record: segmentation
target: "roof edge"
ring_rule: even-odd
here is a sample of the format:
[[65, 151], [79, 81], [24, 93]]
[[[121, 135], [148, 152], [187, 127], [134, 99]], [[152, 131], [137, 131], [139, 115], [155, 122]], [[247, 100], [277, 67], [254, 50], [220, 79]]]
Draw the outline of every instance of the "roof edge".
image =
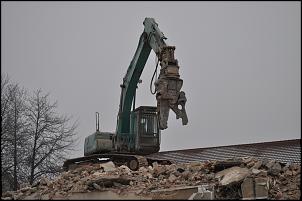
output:
[[206, 147], [198, 148], [182, 149], [174, 150], [158, 152], [159, 153], [164, 153], [180, 151], [191, 151], [201, 149], [208, 149], [215, 148], [232, 147], [237, 146], [252, 145], [269, 144], [273, 143], [284, 142], [284, 143], [289, 142], [299, 142], [299, 140], [301, 145], [301, 139], [289, 139], [291, 140], [286, 140], [270, 141], [264, 142], [250, 143], [240, 144], [226, 145], [220, 146]]

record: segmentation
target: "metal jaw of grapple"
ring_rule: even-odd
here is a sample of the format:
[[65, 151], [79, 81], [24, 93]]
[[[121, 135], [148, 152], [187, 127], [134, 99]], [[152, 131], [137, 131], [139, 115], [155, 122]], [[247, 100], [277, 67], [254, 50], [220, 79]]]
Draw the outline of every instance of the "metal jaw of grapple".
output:
[[178, 77], [180, 77], [179, 72], [179, 68], [178, 63], [176, 59], [174, 59], [174, 54], [175, 46], [167, 46], [163, 48], [163, 49], [159, 58], [161, 67], [160, 73], [158, 79], [155, 83], [156, 94], [157, 104], [157, 109], [159, 120], [159, 127], [162, 131], [167, 128], [167, 123], [169, 115], [169, 110], [172, 109], [176, 115], [176, 119], [182, 118], [182, 124], [185, 125], [188, 123], [188, 120], [185, 108], [185, 105], [187, 100], [184, 92], [180, 90], [183, 84], [183, 80]]

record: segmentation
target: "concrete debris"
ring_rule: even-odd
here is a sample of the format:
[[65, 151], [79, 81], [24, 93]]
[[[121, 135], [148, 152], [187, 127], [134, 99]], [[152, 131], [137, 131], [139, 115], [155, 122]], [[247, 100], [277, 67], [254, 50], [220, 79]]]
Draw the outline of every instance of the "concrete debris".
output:
[[269, 173], [273, 175], [278, 175], [279, 174], [281, 170], [281, 166], [280, 163], [275, 162], [271, 168], [269, 169]]
[[259, 169], [262, 165], [262, 161], [257, 161], [259, 162], [256, 162], [252, 168], [255, 169]]
[[213, 200], [214, 198], [214, 186], [204, 185], [202, 185], [198, 187], [198, 191], [197, 192], [192, 194], [188, 199], [189, 200]]
[[[36, 199], [75, 199], [79, 197], [90, 199], [89, 194], [96, 196], [96, 193], [106, 193], [106, 196], [114, 196], [114, 198], [126, 198], [131, 194], [133, 199], [139, 198], [154, 199], [158, 198], [163, 199], [177, 199], [180, 197], [187, 199], [277, 199], [299, 199], [301, 194], [300, 185], [301, 169], [300, 164], [284, 164], [273, 160], [263, 159], [258, 159], [254, 157], [244, 157], [246, 158], [232, 159], [221, 161], [213, 161], [186, 163], [180, 163], [168, 165], [162, 165], [155, 162], [145, 167], [140, 167], [138, 171], [132, 171], [126, 165], [117, 166], [110, 161], [102, 164], [88, 164], [75, 167], [67, 172], [63, 172], [52, 180], [44, 178], [32, 185], [22, 185], [22, 188], [16, 191], [3, 192], [1, 199], [6, 200], [25, 199], [23, 200]], [[205, 186], [212, 186], [206, 190]], [[166, 189], [174, 189], [170, 191]], [[168, 196], [167, 192], [171, 192]]]
[[100, 164], [100, 169], [102, 169], [106, 172], [114, 171], [115, 169], [115, 164], [111, 161], [108, 162]]
[[261, 171], [257, 169], [252, 168], [251, 172], [253, 172], [251, 173], [256, 175], [260, 173]]
[[258, 177], [256, 178], [252, 176], [249, 176], [245, 178], [241, 185], [241, 190], [243, 199], [268, 199], [268, 198], [267, 177]]
[[245, 168], [241, 168], [236, 166], [234, 167], [233, 167], [223, 170], [219, 172], [215, 175], [215, 178], [221, 179], [219, 182], [219, 184], [223, 186], [231, 184], [235, 182], [237, 182], [236, 183], [241, 181], [250, 174], [250, 173], [249, 169]]
[[252, 177], [246, 177], [242, 183], [241, 186], [242, 197], [245, 199], [254, 199], [254, 181]]

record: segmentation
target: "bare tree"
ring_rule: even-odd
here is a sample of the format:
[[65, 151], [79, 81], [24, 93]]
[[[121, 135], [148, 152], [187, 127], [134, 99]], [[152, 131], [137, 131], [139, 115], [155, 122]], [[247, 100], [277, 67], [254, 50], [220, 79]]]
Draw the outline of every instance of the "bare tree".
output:
[[60, 115], [54, 110], [57, 108], [57, 102], [51, 103], [49, 99], [49, 94], [43, 94], [41, 90], [36, 90], [32, 96], [28, 98], [28, 104], [26, 112], [26, 116], [28, 125], [28, 130], [30, 145], [30, 155], [28, 155], [28, 164], [30, 168], [29, 183], [31, 184], [38, 178], [42, 176], [50, 176], [56, 173], [60, 170], [62, 164], [59, 164], [66, 159], [66, 152], [73, 150], [76, 140], [75, 136], [76, 136], [75, 130], [77, 126], [76, 122], [70, 124], [71, 117]]
[[3, 76], [1, 73], [1, 174], [2, 190], [6, 190], [13, 189], [14, 185], [13, 181], [14, 181], [12, 168], [13, 169], [12, 155], [11, 154], [13, 150], [11, 145], [11, 141], [9, 137], [10, 128], [12, 127], [11, 124], [9, 112], [9, 106], [11, 98], [8, 96], [12, 93], [9, 92], [9, 88], [10, 82], [8, 75]]
[[10, 95], [11, 94], [10, 91], [10, 81], [8, 75], [3, 76], [1, 73], [1, 153], [8, 145], [7, 140], [8, 142], [8, 136], [9, 124], [8, 117], [9, 119], [8, 111], [11, 98]]
[[20, 87], [17, 83], [12, 83], [7, 75], [3, 76], [1, 75], [1, 155], [2, 191], [11, 190], [17, 190], [22, 183], [29, 183], [31, 184], [42, 176], [50, 177], [56, 175], [61, 169], [63, 162], [67, 157], [68, 152], [73, 151], [77, 141], [75, 130], [77, 126], [77, 122], [71, 122], [71, 117], [57, 113], [57, 102], [52, 103], [49, 99], [49, 94], [43, 94], [41, 90], [37, 90], [29, 96], [25, 89]]
[[23, 88], [21, 89], [18, 84], [10, 83], [7, 75], [4, 77], [1, 76], [1, 127], [2, 125], [1, 134], [1, 156], [2, 168], [2, 175], [12, 174], [13, 176], [6, 178], [13, 178], [13, 181], [7, 181], [12, 185], [14, 190], [17, 190], [19, 184], [18, 180], [20, 167], [21, 167], [25, 157], [22, 151], [26, 149], [26, 138], [25, 134], [26, 125], [24, 117], [26, 92]]

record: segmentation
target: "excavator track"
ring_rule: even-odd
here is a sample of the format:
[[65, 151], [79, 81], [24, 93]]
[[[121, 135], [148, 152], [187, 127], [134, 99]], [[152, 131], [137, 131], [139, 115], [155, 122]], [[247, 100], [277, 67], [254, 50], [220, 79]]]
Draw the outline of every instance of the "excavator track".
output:
[[133, 154], [128, 162], [127, 161], [127, 166], [132, 170], [140, 170], [138, 169], [142, 167], [146, 167], [148, 166], [148, 162], [146, 158], [142, 156], [133, 156]]
[[106, 161], [111, 161], [116, 165], [118, 166], [123, 165], [127, 165], [131, 170], [135, 171], [139, 169], [141, 167], [146, 167], [153, 162], [156, 161], [160, 163], [161, 161], [165, 161], [171, 164], [172, 163], [167, 160], [158, 160], [150, 159], [146, 156], [135, 155], [129, 154], [109, 153], [105, 153], [107, 154], [95, 154], [90, 156], [86, 156], [72, 159], [66, 160], [63, 165], [63, 170], [67, 171], [72, 168], [76, 168], [79, 165], [90, 163], [101, 163], [100, 158], [105, 158], [109, 159]]
[[137, 168], [143, 167], [147, 167], [148, 166], [148, 162], [146, 158], [147, 157], [141, 156], [134, 156], [137, 158], [139, 167]]

